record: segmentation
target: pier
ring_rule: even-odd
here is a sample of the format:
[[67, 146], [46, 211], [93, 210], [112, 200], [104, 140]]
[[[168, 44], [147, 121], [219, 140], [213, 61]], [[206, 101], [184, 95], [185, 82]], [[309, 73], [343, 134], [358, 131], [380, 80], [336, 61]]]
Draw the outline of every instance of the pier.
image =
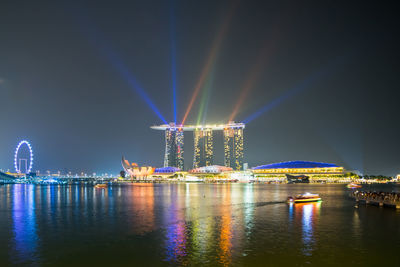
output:
[[351, 193], [351, 197], [355, 199], [357, 203], [362, 203], [380, 206], [381, 207], [385, 206], [394, 207], [397, 209], [400, 209], [400, 193], [391, 192], [393, 193], [385, 192], [380, 192], [360, 191], [356, 191]]

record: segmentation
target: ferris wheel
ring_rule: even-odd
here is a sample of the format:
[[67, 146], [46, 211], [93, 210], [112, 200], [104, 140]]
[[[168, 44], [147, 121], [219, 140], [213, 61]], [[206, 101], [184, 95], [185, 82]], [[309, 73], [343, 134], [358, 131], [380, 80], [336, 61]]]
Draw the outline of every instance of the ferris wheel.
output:
[[[17, 173], [21, 173], [21, 166], [22, 168], [25, 164], [25, 173], [27, 174], [31, 172], [33, 164], [33, 152], [31, 144], [26, 140], [22, 140], [17, 146], [14, 157], [14, 166]], [[22, 157], [21, 158], [20, 152], [20, 148], [24, 145], [26, 145], [29, 150], [29, 156]], [[29, 160], [29, 164], [28, 165], [28, 160]]]

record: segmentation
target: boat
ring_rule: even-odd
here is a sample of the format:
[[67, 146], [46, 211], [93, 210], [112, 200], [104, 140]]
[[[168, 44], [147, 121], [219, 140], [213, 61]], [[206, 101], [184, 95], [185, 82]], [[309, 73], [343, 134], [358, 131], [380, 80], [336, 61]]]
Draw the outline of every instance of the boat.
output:
[[310, 183], [309, 178], [308, 176], [304, 175], [300, 175], [296, 176], [294, 175], [286, 174], [286, 179], [287, 177], [288, 184], [301, 183]]
[[96, 188], [103, 189], [107, 188], [107, 184], [96, 184], [94, 187]]
[[287, 203], [298, 203], [313, 202], [317, 202], [321, 201], [321, 197], [317, 194], [305, 193], [306, 194], [301, 194], [294, 197], [288, 197], [287, 201], [289, 202]]
[[361, 188], [362, 186], [356, 183], [353, 182], [349, 184], [348, 183], [347, 188], [355, 189], [353, 188]]

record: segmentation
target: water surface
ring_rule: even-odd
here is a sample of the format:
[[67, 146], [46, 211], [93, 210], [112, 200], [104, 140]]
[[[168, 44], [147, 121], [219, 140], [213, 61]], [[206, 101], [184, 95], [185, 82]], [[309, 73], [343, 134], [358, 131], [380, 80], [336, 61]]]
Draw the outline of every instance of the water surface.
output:
[[[252, 184], [130, 184], [110, 186], [106, 189], [96, 189], [92, 186], [78, 185], [27, 185], [21, 184], [0, 186], [0, 265], [67, 266], [113, 266], [120, 265], [153, 266], [175, 266], [180, 265], [201, 266], [281, 266], [285, 265], [302, 266], [323, 266], [340, 264], [344, 266], [372, 266], [383, 265], [400, 266], [400, 212], [395, 209], [363, 206], [355, 208], [354, 201], [348, 197], [349, 190], [343, 185], [275, 185]], [[287, 196], [307, 192], [319, 193], [323, 199], [321, 203], [288, 205], [285, 201]], [[379, 186], [364, 186], [368, 190], [399, 191], [399, 187], [392, 185]]]

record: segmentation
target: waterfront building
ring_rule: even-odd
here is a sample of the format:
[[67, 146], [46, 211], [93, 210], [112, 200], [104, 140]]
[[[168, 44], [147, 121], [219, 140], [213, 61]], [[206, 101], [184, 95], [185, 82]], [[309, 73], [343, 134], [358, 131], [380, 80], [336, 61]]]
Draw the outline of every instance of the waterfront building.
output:
[[165, 144], [166, 142], [164, 161], [164, 167], [176, 167], [182, 169], [184, 168], [184, 159], [183, 155], [184, 137], [183, 129], [175, 127], [175, 124], [171, 124], [165, 131]]
[[254, 175], [252, 171], [250, 170], [246, 170], [242, 171], [235, 171], [229, 172], [228, 177], [229, 180], [235, 180], [239, 182], [249, 182], [254, 181]]
[[[149, 166], [145, 166], [139, 167], [138, 164], [134, 163], [128, 163], [130, 162], [123, 157], [121, 163], [123, 168], [128, 176], [132, 178], [145, 178], [153, 174], [155, 169], [154, 168]], [[92, 175], [95, 176], [95, 173]]]
[[194, 153], [193, 168], [196, 168], [205, 166], [209, 166], [213, 164], [213, 131], [210, 127], [205, 129], [195, 129], [194, 132]]
[[189, 171], [190, 173], [199, 174], [217, 174], [225, 172], [229, 172], [233, 170], [233, 169], [229, 167], [216, 165], [211, 165], [213, 166], [206, 166], [193, 169]]
[[194, 165], [193, 163], [194, 168], [205, 166], [211, 166], [213, 163], [213, 131], [220, 130], [224, 132], [224, 150], [225, 158], [224, 162], [226, 167], [231, 167], [235, 170], [242, 170], [243, 166], [243, 157], [244, 153], [243, 142], [243, 131], [245, 124], [241, 123], [229, 122], [228, 124], [210, 125], [176, 125], [175, 123], [165, 124], [157, 126], [151, 126], [152, 129], [165, 131], [165, 146], [164, 167], [177, 167], [183, 170], [184, 169], [183, 148], [184, 131], [194, 131]]
[[336, 174], [343, 175], [345, 172], [344, 168], [332, 163], [327, 163], [304, 161], [291, 161], [287, 162], [283, 162], [263, 165], [252, 168], [253, 173], [258, 174], [296, 174], [307, 175], [314, 174], [327, 175], [325, 174], [331, 175]]
[[268, 182], [286, 182], [290, 179], [298, 177], [306, 177], [311, 182], [325, 182], [329, 183], [346, 182], [346, 183], [351, 182], [354, 177], [342, 167], [335, 164], [318, 162], [302, 161], [291, 161], [287, 162], [284, 162], [262, 165], [255, 167], [251, 169], [256, 180]]
[[235, 170], [242, 170], [243, 168], [243, 130], [244, 127], [237, 127], [228, 127], [224, 129], [224, 162], [225, 166], [233, 168]]
[[160, 168], [155, 168], [155, 169], [152, 175], [152, 178], [168, 178], [176, 176], [179, 176], [175, 174], [182, 173], [181, 169], [176, 167], [162, 167]]
[[162, 167], [160, 168], [156, 168], [154, 172], [154, 174], [161, 174], [159, 173], [166, 174], [174, 174], [176, 172], [180, 172], [181, 170], [180, 168], [174, 167]]

